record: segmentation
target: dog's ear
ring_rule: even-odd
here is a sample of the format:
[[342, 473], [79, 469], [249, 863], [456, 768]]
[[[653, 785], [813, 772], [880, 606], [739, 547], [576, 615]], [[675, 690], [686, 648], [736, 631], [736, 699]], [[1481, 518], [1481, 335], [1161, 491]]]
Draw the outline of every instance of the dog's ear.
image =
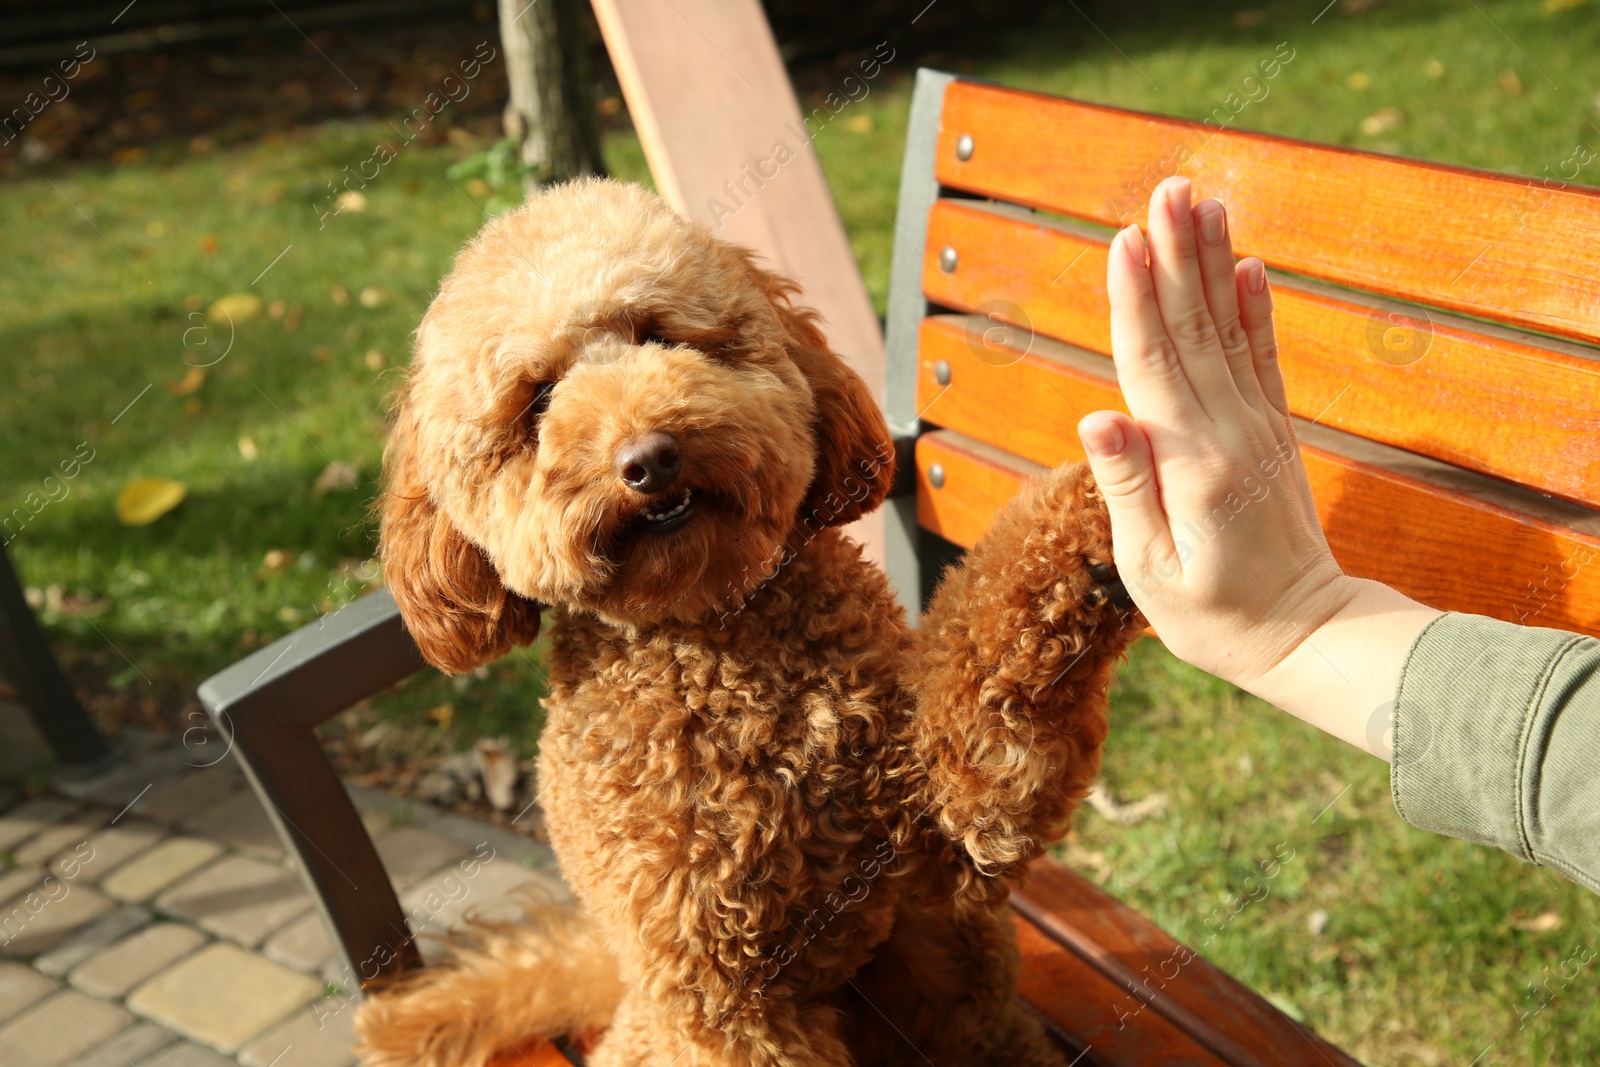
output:
[[884, 417], [863, 379], [829, 348], [817, 324], [816, 312], [790, 304], [798, 286], [784, 277], [755, 269], [790, 336], [789, 355], [808, 380], [815, 398], [814, 432], [817, 444], [815, 476], [800, 510], [800, 520], [814, 519], [828, 526], [845, 525], [876, 509], [887, 496], [893, 482], [895, 458], [893, 442]]
[[483, 552], [463, 536], [433, 502], [416, 471], [414, 438], [407, 414], [402, 407], [391, 429], [385, 455], [385, 484], [381, 505], [380, 555], [386, 583], [399, 608], [407, 629], [426, 660], [447, 673], [467, 672], [504, 654], [513, 645], [525, 645], [538, 637], [541, 605], [507, 590]]

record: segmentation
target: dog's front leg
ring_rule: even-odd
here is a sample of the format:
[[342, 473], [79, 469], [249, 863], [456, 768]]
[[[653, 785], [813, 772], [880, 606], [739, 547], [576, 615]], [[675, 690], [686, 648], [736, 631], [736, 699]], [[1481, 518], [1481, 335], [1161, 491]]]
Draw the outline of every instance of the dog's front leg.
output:
[[904, 683], [918, 698], [913, 741], [928, 776], [923, 804], [944, 834], [964, 853], [974, 873], [965, 890], [992, 897], [1005, 892], [993, 879], [1016, 870], [1039, 852], [1041, 840], [1059, 835], [1098, 771], [1100, 746], [1106, 734], [1107, 687], [1113, 666], [1143, 624], [1136, 612], [1118, 606], [1104, 587], [1112, 557], [1109, 518], [1086, 465], [1060, 468], [1027, 484], [964, 561], [944, 578], [916, 636], [916, 648], [904, 661]]

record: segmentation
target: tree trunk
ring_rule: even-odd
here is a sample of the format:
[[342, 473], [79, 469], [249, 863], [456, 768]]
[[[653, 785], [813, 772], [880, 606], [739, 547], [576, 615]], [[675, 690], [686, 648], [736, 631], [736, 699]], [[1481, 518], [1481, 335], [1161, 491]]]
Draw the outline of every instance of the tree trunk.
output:
[[536, 169], [535, 180], [546, 185], [586, 174], [603, 172], [593, 100], [589, 82], [583, 0], [497, 0], [511, 98], [504, 113], [505, 134], [520, 141], [522, 162]]

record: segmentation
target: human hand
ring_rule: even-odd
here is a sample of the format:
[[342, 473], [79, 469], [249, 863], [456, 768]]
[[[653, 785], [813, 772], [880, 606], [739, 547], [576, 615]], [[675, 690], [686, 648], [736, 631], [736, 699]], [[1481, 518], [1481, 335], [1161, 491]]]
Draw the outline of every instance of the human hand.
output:
[[1343, 574], [1322, 532], [1296, 442], [1276, 353], [1271, 298], [1261, 260], [1234, 261], [1223, 205], [1211, 199], [1191, 207], [1189, 180], [1171, 177], [1156, 189], [1150, 205], [1148, 250], [1137, 225], [1121, 231], [1111, 245], [1108, 266], [1113, 355], [1131, 418], [1118, 412], [1100, 411], [1083, 418], [1078, 430], [1110, 511], [1117, 567], [1129, 594], [1170, 650], [1190, 664], [1250, 689], [1358, 596], [1362, 583]]

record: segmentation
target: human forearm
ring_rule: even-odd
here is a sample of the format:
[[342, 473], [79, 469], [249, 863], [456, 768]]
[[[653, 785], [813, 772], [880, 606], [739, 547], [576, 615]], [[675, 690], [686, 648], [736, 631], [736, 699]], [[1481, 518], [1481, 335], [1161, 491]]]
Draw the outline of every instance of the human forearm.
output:
[[1344, 576], [1338, 584], [1343, 605], [1306, 635], [1286, 657], [1258, 677], [1238, 680], [1242, 687], [1272, 704], [1333, 735], [1387, 760], [1390, 756], [1389, 728], [1399, 679], [1411, 647], [1424, 628], [1441, 613], [1375, 581]]

